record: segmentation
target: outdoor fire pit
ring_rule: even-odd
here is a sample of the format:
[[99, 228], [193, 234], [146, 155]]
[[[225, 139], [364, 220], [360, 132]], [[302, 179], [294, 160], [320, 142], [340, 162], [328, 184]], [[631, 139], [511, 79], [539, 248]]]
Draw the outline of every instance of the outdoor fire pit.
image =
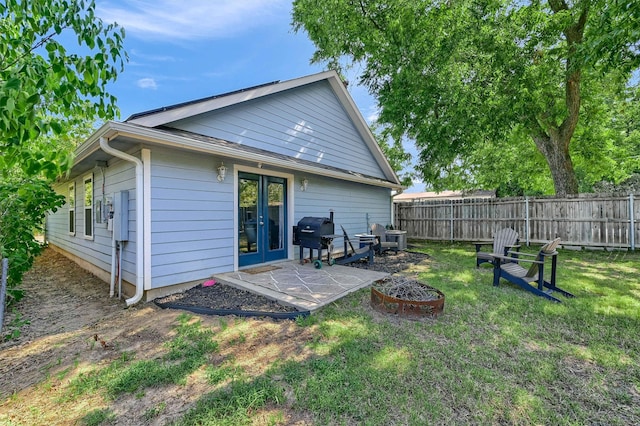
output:
[[435, 317], [442, 313], [444, 308], [445, 295], [437, 289], [404, 276], [392, 276], [376, 281], [371, 288], [371, 304], [374, 309], [384, 313], [390, 313], [408, 317]]

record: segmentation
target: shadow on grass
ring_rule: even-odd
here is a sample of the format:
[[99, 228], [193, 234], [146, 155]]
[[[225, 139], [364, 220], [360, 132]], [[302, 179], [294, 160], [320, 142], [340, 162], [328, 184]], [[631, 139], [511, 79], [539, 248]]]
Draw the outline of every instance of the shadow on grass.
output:
[[[234, 375], [220, 365], [208, 378], [220, 386], [200, 397], [186, 414], [174, 423], [178, 425], [197, 424], [237, 425], [254, 423], [261, 410], [285, 411], [313, 417], [318, 424], [427, 424], [440, 422], [483, 424], [507, 423], [516, 424], [639, 424], [640, 344], [636, 338], [640, 323], [632, 304], [607, 314], [603, 306], [616, 301], [588, 295], [557, 304], [510, 286], [492, 287], [492, 271], [476, 270], [473, 250], [427, 245], [434, 266], [419, 274], [420, 279], [444, 292], [446, 297], [444, 314], [440, 318], [413, 321], [379, 313], [369, 308], [369, 290], [361, 290], [328, 306], [297, 325], [301, 328], [312, 328], [315, 337], [307, 342], [308, 354], [295, 360], [276, 361], [262, 369], [263, 373], [250, 377]], [[142, 382], [135, 368], [137, 361], [129, 360], [119, 376], [99, 385], [114, 395], [164, 383], [178, 383], [194, 370], [206, 364], [207, 359], [187, 354], [210, 353], [212, 336], [185, 316], [183, 332], [179, 332], [167, 353], [175, 349], [176, 358], [161, 360], [170, 367], [187, 363], [167, 376], [157, 374], [159, 382]], [[584, 285], [598, 285], [591, 274], [596, 262], [592, 257], [586, 265], [578, 254], [569, 258], [559, 279], [568, 280], [563, 286], [574, 292]], [[619, 286], [610, 284], [623, 296], [633, 298], [637, 284], [624, 272]], [[265, 424], [288, 424], [286, 418], [273, 416]], [[133, 381], [139, 383], [138, 387], [124, 385]]]
[[96, 368], [84, 374], [80, 375], [71, 382], [66, 397], [70, 399], [79, 397], [86, 393], [98, 391], [105, 391], [108, 398], [114, 399], [125, 393], [132, 393], [148, 387], [170, 384], [183, 384], [188, 376], [207, 362], [209, 354], [217, 350], [217, 343], [212, 340], [213, 332], [209, 329], [202, 328], [199, 321], [193, 321], [191, 316], [182, 313], [178, 318], [179, 323], [176, 327], [176, 337], [165, 344], [167, 351], [160, 359], [136, 360], [133, 353], [123, 352], [118, 359], [114, 361], [105, 368]]

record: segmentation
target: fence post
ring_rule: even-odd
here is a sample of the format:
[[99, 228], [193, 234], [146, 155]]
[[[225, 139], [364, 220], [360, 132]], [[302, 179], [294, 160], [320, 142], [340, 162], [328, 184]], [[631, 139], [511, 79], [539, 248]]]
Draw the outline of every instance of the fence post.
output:
[[450, 203], [451, 208], [450, 211], [451, 216], [450, 221], [450, 239], [452, 243], [454, 239], [454, 213], [453, 200], [451, 200]]
[[525, 225], [526, 241], [526, 245], [529, 246], [530, 244], [529, 237], [530, 239], [529, 220], [529, 200], [527, 195], [525, 198]]
[[2, 271], [0, 287], [0, 333], [2, 332], [4, 317], [5, 303], [6, 291], [8, 268], [8, 258], [4, 258], [2, 261]]
[[629, 194], [629, 200], [630, 228], [629, 227], [630, 234], [629, 232], [630, 238], [630, 247], [633, 252], [635, 249], [635, 239], [634, 206], [634, 198], [633, 194]]

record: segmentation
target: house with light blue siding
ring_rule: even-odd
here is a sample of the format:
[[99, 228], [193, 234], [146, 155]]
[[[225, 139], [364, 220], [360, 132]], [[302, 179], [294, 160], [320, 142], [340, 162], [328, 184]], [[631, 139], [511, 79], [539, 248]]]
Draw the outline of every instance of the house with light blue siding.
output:
[[292, 80], [271, 83], [136, 114], [122, 122], [108, 121], [77, 149], [74, 165], [69, 176], [55, 186], [56, 191], [66, 197], [66, 205], [47, 217], [46, 238], [50, 246], [110, 283], [110, 294], [122, 290], [131, 304], [194, 286], [216, 274], [238, 270], [246, 267], [295, 258], [292, 229], [305, 216], [328, 217], [332, 210], [337, 230], [342, 226], [351, 234], [368, 232], [373, 223], [389, 224], [392, 220], [392, 191], [401, 189], [401, 185], [337, 73], [329, 71]]

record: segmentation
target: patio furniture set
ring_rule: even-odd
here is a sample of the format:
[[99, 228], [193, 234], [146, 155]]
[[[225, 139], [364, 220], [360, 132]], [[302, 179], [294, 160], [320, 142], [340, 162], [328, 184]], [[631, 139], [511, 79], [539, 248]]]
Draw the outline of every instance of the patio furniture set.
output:
[[[534, 294], [556, 302], [563, 302], [553, 294], [558, 293], [568, 297], [576, 297], [572, 294], [556, 285], [558, 247], [561, 240], [557, 238], [548, 242], [541, 247], [537, 254], [521, 253], [518, 233], [509, 227], [496, 232], [492, 242], [475, 242], [476, 250], [476, 268], [485, 263], [493, 265], [493, 286], [499, 286], [501, 278]], [[335, 234], [332, 211], [329, 218], [311, 217], [303, 217], [294, 228], [294, 244], [299, 246], [301, 263], [311, 262], [316, 269], [322, 268], [324, 258], [328, 265], [344, 265], [364, 259], [372, 265], [375, 255], [388, 251], [396, 253], [406, 248], [406, 236], [395, 231], [390, 231], [380, 224], [372, 225], [370, 234], [357, 234], [357, 248], [345, 229], [342, 225], [342, 234]], [[343, 238], [343, 250], [341, 256], [335, 257], [333, 239]], [[309, 249], [309, 259], [304, 257], [304, 248]], [[483, 251], [482, 246], [491, 245], [491, 251]], [[323, 250], [327, 250], [327, 256], [323, 257]], [[314, 259], [314, 250], [317, 250], [317, 258]]]

